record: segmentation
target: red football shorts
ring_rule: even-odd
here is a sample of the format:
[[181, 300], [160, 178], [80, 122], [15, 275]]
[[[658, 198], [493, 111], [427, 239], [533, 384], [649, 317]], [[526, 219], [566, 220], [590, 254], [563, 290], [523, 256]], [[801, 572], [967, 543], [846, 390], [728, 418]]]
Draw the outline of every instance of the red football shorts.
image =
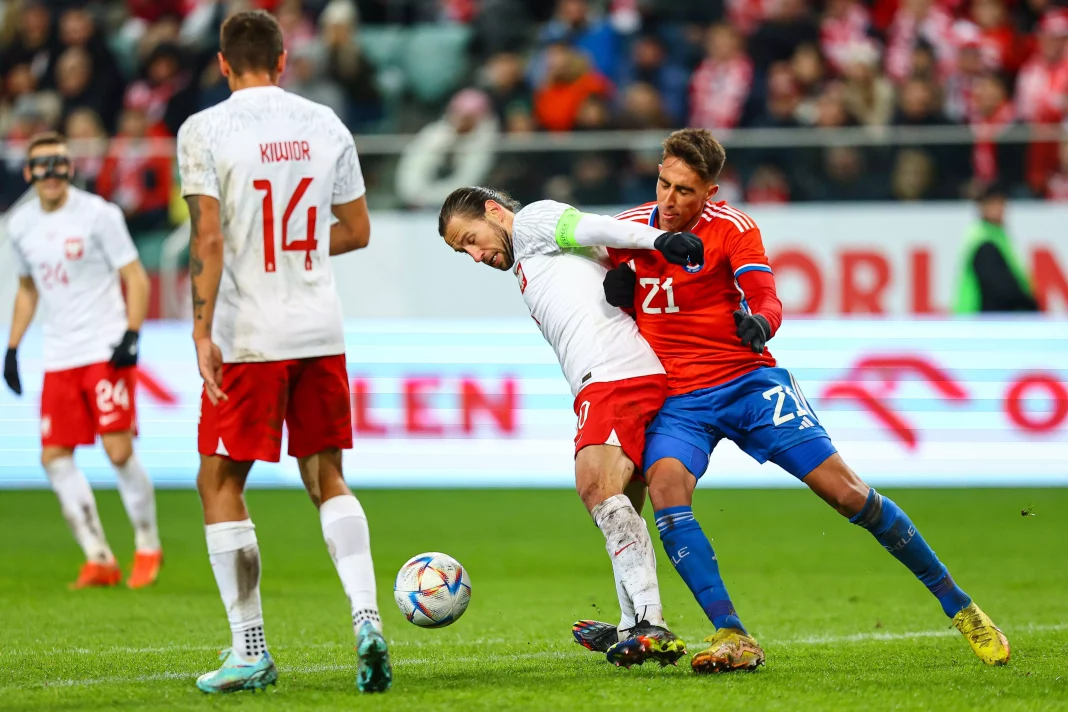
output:
[[43, 446], [71, 447], [94, 444], [96, 435], [136, 430], [136, 369], [132, 367], [117, 369], [105, 362], [59, 371], [45, 372], [41, 398], [41, 441]]
[[594, 383], [582, 389], [576, 398], [574, 408], [578, 418], [575, 442], [576, 454], [585, 446], [607, 444], [620, 446], [625, 454], [636, 466], [636, 473], [641, 471], [646, 429], [662, 406], [667, 394], [667, 379], [664, 373], [615, 381]]
[[346, 358], [342, 355], [282, 361], [224, 364], [220, 386], [229, 399], [213, 407], [205, 392], [202, 397], [197, 449], [203, 455], [221, 455], [237, 461], [279, 462], [284, 423], [289, 435], [288, 454], [300, 459], [333, 448], [348, 449], [352, 447], [351, 411]]

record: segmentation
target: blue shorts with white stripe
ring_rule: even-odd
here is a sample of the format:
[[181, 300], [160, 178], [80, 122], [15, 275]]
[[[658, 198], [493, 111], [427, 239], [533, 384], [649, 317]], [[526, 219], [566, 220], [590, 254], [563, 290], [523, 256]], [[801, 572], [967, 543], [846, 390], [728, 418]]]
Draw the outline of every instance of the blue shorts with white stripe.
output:
[[644, 465], [646, 471], [659, 459], [670, 457], [680, 460], [699, 479], [707, 470], [710, 454], [721, 439], [729, 439], [761, 464], [770, 460], [800, 479], [836, 452], [829, 437], [792, 376], [785, 368], [760, 368], [721, 385], [669, 397], [647, 430]]

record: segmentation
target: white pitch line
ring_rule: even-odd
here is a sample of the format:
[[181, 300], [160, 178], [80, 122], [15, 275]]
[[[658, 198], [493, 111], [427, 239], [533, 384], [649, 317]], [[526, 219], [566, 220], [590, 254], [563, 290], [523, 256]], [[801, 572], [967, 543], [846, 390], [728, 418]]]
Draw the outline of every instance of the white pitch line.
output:
[[[778, 640], [764, 639], [767, 647], [781, 647], [863, 642], [952, 637], [958, 634], [953, 628], [899, 633], [883, 632], [868, 632], [842, 636], [818, 636]], [[576, 649], [522, 653], [489, 653], [467, 656], [445, 656], [438, 658], [400, 658], [393, 661], [396, 668], [445, 662], [454, 663], [475, 663], [499, 660], [524, 660], [546, 658], [588, 657]], [[38, 688], [127, 684], [180, 679], [192, 679], [197, 673], [166, 672], [142, 676], [55, 680], [37, 684], [0, 687], [0, 693], [29, 687]], [[280, 672], [303, 674], [352, 670], [353, 664], [281, 666]], [[1054, 624], [1036, 624], [1007, 627], [1012, 632], [1048, 632], [1068, 629], [1068, 623]], [[284, 646], [291, 650], [343, 647], [338, 644], [310, 644], [301, 646]], [[149, 650], [164, 652], [181, 650], [192, 651], [214, 649], [186, 646], [172, 646], [168, 648], [154, 648]], [[98, 654], [123, 650], [123, 648], [105, 649], [94, 651]], [[478, 645], [478, 641], [458, 641], [458, 645]], [[499, 639], [486, 639], [483, 644], [498, 644]], [[412, 641], [402, 641], [408, 645], [417, 645]]]

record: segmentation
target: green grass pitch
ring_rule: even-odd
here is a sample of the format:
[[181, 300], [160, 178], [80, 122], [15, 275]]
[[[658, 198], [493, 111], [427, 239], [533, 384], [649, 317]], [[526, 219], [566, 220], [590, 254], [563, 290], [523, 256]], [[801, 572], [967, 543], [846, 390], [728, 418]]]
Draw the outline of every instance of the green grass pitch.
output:
[[[141, 593], [122, 589], [70, 592], [80, 558], [50, 492], [0, 492], [0, 710], [171, 709], [547, 710], [850, 709], [864, 710], [1068, 709], [1068, 490], [905, 490], [888, 492], [910, 515], [965, 589], [1000, 623], [1014, 645], [1011, 663], [1000, 669], [982, 667], [921, 585], [865, 532], [850, 525], [806, 491], [700, 491], [694, 509], [714, 543], [733, 598], [744, 620], [766, 649], [768, 665], [756, 673], [698, 678], [685, 660], [678, 668], [617, 669], [571, 642], [570, 625], [577, 618], [618, 616], [610, 568], [601, 537], [573, 493], [561, 491], [371, 491], [360, 494], [370, 521], [381, 607], [394, 661], [394, 689], [383, 696], [362, 697], [355, 691], [353, 641], [348, 607], [325, 549], [315, 511], [300, 491], [253, 491], [247, 496], [261, 546], [266, 635], [282, 674], [278, 686], [265, 693], [207, 697], [194, 688], [195, 676], [216, 666], [216, 650], [228, 646], [229, 632], [207, 559], [195, 492], [161, 492], [158, 503], [166, 558], [160, 584]], [[407, 557], [433, 549], [450, 553], [470, 570], [473, 601], [463, 620], [444, 630], [421, 630], [405, 622], [392, 601], [392, 578]], [[668, 620], [694, 651], [711, 629], [657, 543], [661, 586]], [[128, 566], [132, 538], [116, 492], [101, 492], [98, 500], [111, 543]]]

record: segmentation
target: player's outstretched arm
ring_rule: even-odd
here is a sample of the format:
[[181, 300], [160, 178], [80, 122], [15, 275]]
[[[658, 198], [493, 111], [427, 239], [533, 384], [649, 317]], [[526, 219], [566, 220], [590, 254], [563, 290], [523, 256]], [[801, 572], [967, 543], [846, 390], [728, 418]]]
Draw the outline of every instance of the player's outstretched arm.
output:
[[631, 221], [618, 220], [611, 217], [581, 212], [570, 207], [558, 221], [555, 235], [557, 244], [562, 248], [572, 248], [582, 246], [597, 246], [624, 249], [644, 249], [660, 251], [669, 262], [680, 265], [701, 265], [704, 261], [704, 248], [699, 238], [692, 234], [665, 232], [651, 226]]
[[15, 300], [8, 349], [5, 356], [4, 375], [5, 381], [11, 390], [19, 396], [23, 392], [17, 366], [16, 351], [34, 315], [38, 300], [38, 292], [31, 276], [20, 275]]
[[198, 357], [198, 362], [208, 395], [213, 404], [226, 397], [220, 388], [222, 360], [220, 350], [211, 341], [213, 316], [223, 267], [224, 239], [221, 229], [219, 200], [203, 195], [187, 195], [186, 200], [189, 207], [190, 221], [190, 275], [193, 312], [193, 337]]
[[343, 204], [332, 206], [332, 211], [338, 222], [330, 227], [330, 256], [342, 254], [367, 247], [370, 237], [370, 220], [365, 195], [357, 199]]

